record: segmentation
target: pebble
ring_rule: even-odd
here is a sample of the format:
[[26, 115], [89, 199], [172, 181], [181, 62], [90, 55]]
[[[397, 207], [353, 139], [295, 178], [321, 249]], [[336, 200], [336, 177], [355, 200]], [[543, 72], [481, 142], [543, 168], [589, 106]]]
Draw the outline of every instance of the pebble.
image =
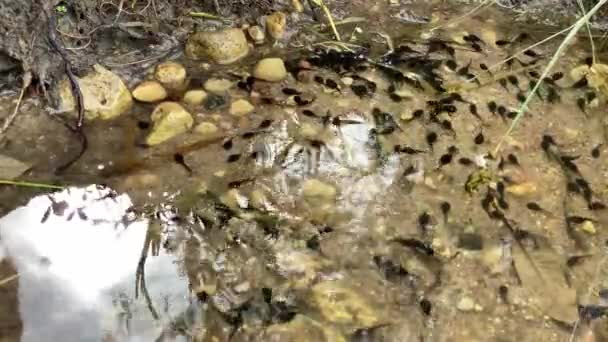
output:
[[411, 110], [406, 110], [401, 113], [400, 118], [403, 121], [410, 121], [415, 118]]
[[324, 182], [317, 179], [310, 179], [305, 181], [303, 185], [303, 196], [308, 199], [334, 200], [337, 194], [336, 188], [332, 185]]
[[466, 312], [475, 310], [475, 303], [473, 299], [465, 296], [460, 299], [456, 306], [458, 310]]
[[414, 97], [414, 94], [410, 90], [405, 87], [400, 87], [394, 91], [394, 94], [401, 98], [410, 98]]
[[511, 194], [518, 196], [527, 196], [533, 194], [537, 192], [537, 187], [535, 183], [528, 181], [518, 184], [511, 185], [506, 188], [506, 191]]
[[193, 126], [193, 119], [190, 113], [184, 109], [181, 105], [175, 102], [162, 102], [156, 107], [151, 116], [154, 125], [146, 139], [146, 143], [149, 145], [157, 145], [187, 131]]
[[210, 137], [214, 136], [219, 132], [219, 128], [214, 123], [208, 122], [201, 122], [201, 123], [197, 125], [194, 129], [194, 131], [204, 136], [205, 137]]
[[248, 28], [248, 33], [250, 37], [254, 42], [256, 44], [262, 44], [265, 40], [265, 33], [263, 29], [259, 26], [256, 25]]
[[248, 55], [249, 51], [249, 47], [246, 36], [242, 30], [237, 28], [230, 28], [218, 31], [204, 31], [195, 33], [190, 36], [186, 42], [185, 53], [188, 58], [195, 60], [208, 59], [215, 63], [223, 65], [234, 63]]
[[580, 227], [580, 230], [592, 235], [596, 234], [597, 231], [593, 222], [589, 220], [585, 220]]
[[275, 12], [271, 14], [266, 18], [266, 28], [269, 34], [273, 39], [278, 40], [282, 39], [285, 34], [287, 21], [287, 17], [285, 13], [279, 12]]
[[352, 85], [354, 81], [352, 77], [343, 77], [342, 79], [341, 77], [341, 81], [344, 85], [348, 86]]
[[211, 93], [213, 93], [219, 95], [223, 95], [235, 84], [231, 81], [226, 79], [222, 79], [212, 78], [207, 80], [204, 84], [204, 89]]
[[238, 116], [242, 116], [250, 113], [254, 110], [254, 106], [248, 101], [244, 99], [239, 99], [232, 102], [229, 112], [231, 115]]
[[235, 285], [234, 290], [238, 293], [243, 293], [248, 291], [251, 289], [251, 285], [250, 282], [246, 281], [245, 282]]
[[174, 93], [178, 92], [182, 92], [186, 90], [188, 83], [187, 78], [187, 74], [186, 70], [183, 65], [172, 61], [168, 61], [160, 64], [155, 68], [154, 78], [167, 90]]
[[184, 103], [195, 106], [197, 105], [201, 105], [208, 95], [204, 90], [200, 89], [192, 89], [194, 90], [190, 90], [185, 93], [183, 99]]
[[[131, 93], [119, 76], [104, 68], [103, 66], [97, 64], [93, 66], [94, 71], [81, 78], [77, 78], [84, 101], [85, 117], [88, 120], [98, 119], [107, 120], [117, 117], [126, 112], [132, 107], [133, 101]], [[61, 111], [70, 112], [75, 112], [75, 102], [72, 94], [71, 87], [67, 79], [64, 79], [59, 86], [59, 96], [61, 100]]]
[[258, 62], [253, 71], [253, 76], [258, 79], [270, 82], [278, 82], [283, 80], [287, 75], [287, 71], [284, 63], [281, 58], [264, 58]]
[[141, 102], [151, 103], [161, 101], [167, 98], [168, 94], [164, 88], [159, 82], [155, 81], [144, 81], [137, 86], [132, 92], [132, 96], [137, 100]]

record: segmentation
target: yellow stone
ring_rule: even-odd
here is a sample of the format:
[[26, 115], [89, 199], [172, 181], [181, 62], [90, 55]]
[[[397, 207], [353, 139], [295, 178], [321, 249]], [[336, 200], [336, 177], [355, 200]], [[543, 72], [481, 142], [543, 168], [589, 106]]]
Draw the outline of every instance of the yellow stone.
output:
[[212, 137], [216, 136], [219, 131], [219, 128], [214, 123], [208, 122], [202, 122], [194, 128], [194, 131], [204, 136], [205, 137]]
[[150, 134], [147, 136], [146, 141], [148, 145], [157, 145], [187, 131], [193, 127], [193, 118], [180, 104], [173, 102], [163, 102], [157, 106], [151, 116], [151, 118], [154, 124]]
[[239, 99], [231, 103], [231, 105], [229, 111], [230, 114], [236, 116], [242, 116], [250, 113], [254, 110], [254, 106], [248, 101], [244, 99]]
[[279, 82], [286, 78], [287, 72], [284, 62], [281, 58], [264, 58], [258, 62], [254, 68], [253, 72], [253, 76], [258, 79], [270, 82]]
[[205, 99], [207, 98], [208, 94], [204, 90], [200, 89], [193, 89], [195, 90], [190, 90], [185, 93], [183, 99], [184, 103], [191, 105], [198, 105], [202, 104]]
[[230, 28], [218, 31], [204, 31], [195, 33], [190, 36], [186, 44], [185, 51], [187, 57], [195, 60], [208, 59], [215, 63], [223, 65], [234, 63], [248, 55], [249, 51], [249, 47], [246, 36], [242, 30], [237, 28]]
[[135, 99], [141, 102], [145, 102], [150, 103], [161, 101], [167, 98], [167, 93], [163, 86], [159, 82], [155, 81], [144, 81], [137, 86], [133, 91], [132, 94]]
[[[107, 120], [112, 119], [128, 111], [132, 107], [133, 99], [129, 90], [122, 80], [115, 74], [98, 64], [93, 66], [94, 71], [82, 78], [77, 78], [84, 101], [85, 119], [90, 120], [98, 119]], [[60, 85], [59, 96], [61, 100], [61, 106], [60, 110], [63, 112], [75, 111], [76, 107], [74, 98], [71, 92], [71, 86], [66, 78]]]
[[274, 12], [267, 17], [266, 22], [266, 27], [269, 34], [274, 39], [278, 40], [283, 38], [286, 30], [287, 17], [284, 13], [280, 12]]
[[589, 220], [586, 220], [581, 224], [580, 229], [581, 230], [587, 233], [592, 235], [596, 234], [597, 231], [593, 222]]
[[171, 92], [183, 92], [187, 87], [188, 83], [186, 70], [183, 65], [172, 61], [168, 61], [160, 64], [156, 67], [154, 76], [156, 80], [162, 84], [165, 88]]
[[216, 94], [221, 95], [225, 94], [233, 85], [233, 82], [229, 80], [225, 79], [223, 79], [211, 78], [204, 83], [204, 87], [206, 91]]
[[508, 186], [506, 189], [507, 192], [517, 196], [525, 196], [533, 194], [537, 192], [537, 187], [535, 183], [531, 182], [527, 181], [529, 182], [525, 182], [518, 184]]

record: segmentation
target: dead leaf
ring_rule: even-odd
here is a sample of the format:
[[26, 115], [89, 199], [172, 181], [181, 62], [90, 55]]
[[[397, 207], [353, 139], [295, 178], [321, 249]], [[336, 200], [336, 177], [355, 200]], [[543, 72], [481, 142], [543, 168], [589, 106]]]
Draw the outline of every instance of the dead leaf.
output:
[[513, 260], [518, 275], [524, 288], [528, 290], [532, 296], [530, 302], [534, 304], [547, 315], [558, 321], [573, 324], [578, 318], [576, 290], [570, 287], [567, 281], [565, 273], [566, 270], [564, 261], [551, 247], [546, 239], [539, 236], [535, 236], [535, 247], [526, 247], [519, 243], [513, 244]]
[[13, 180], [19, 177], [25, 172], [31, 168], [31, 164], [27, 164], [11, 157], [6, 156], [0, 154], [0, 179], [5, 180]]

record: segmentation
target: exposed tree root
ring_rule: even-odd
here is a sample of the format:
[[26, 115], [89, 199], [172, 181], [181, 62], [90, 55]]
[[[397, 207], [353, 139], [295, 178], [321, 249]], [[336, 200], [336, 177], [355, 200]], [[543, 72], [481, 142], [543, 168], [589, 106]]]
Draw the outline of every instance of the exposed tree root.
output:
[[71, 91], [73, 96], [76, 100], [76, 108], [78, 112], [77, 121], [75, 125], [73, 126], [66, 122], [64, 123], [67, 128], [78, 137], [80, 144], [80, 148], [77, 154], [72, 157], [66, 162], [56, 169], [56, 173], [62, 173], [82, 157], [88, 146], [88, 141], [86, 136], [84, 133], [84, 102], [82, 93], [76, 77], [74, 73], [70, 62], [64, 50], [57, 41], [56, 30], [56, 17], [53, 10], [47, 15], [48, 25], [48, 37], [49, 43], [60, 56], [64, 64], [65, 71], [71, 86]]

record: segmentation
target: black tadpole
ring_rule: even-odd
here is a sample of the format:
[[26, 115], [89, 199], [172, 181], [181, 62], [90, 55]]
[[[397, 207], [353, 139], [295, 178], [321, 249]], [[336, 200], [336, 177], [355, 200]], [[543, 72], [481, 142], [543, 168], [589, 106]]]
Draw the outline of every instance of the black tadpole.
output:
[[451, 206], [449, 202], [445, 201], [440, 204], [440, 208], [442, 212], [444, 219], [444, 223], [447, 223], [448, 219], [448, 215], [451, 209]]
[[180, 153], [175, 153], [174, 156], [174, 161], [185, 169], [191, 175], [193, 174], [193, 170], [189, 167], [185, 161], [184, 155]]

